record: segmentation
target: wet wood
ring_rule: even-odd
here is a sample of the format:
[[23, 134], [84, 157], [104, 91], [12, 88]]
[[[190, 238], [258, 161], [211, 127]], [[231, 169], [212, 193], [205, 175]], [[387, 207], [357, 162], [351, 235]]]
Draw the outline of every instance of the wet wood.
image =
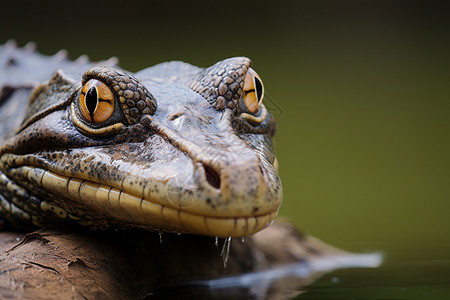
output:
[[277, 222], [267, 229], [245, 240], [233, 239], [227, 267], [223, 267], [223, 260], [220, 254], [224, 240], [220, 239], [217, 247], [214, 238], [185, 235], [163, 234], [161, 240], [158, 234], [144, 231], [112, 232], [92, 232], [76, 227], [48, 227], [26, 235], [13, 232], [0, 232], [0, 298], [41, 299], [141, 299], [152, 296], [168, 287], [187, 281], [211, 279], [260, 271], [282, 265], [309, 260], [339, 252], [339, 251], [311, 238], [305, 238], [288, 222]]

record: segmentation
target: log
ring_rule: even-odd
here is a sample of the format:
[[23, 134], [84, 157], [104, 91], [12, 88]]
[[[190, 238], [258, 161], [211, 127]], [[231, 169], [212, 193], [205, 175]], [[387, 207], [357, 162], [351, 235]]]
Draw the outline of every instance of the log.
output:
[[[230, 246], [228, 261], [225, 267], [221, 251], [226, 240], [220, 239], [217, 244], [214, 238], [190, 235], [162, 234], [138, 230], [134, 231], [91, 231], [78, 227], [49, 226], [28, 234], [13, 232], [0, 232], [0, 299], [154, 299], [155, 296], [176, 298], [187, 293], [199, 299], [211, 297], [211, 287], [217, 287], [213, 293], [219, 298], [223, 291], [228, 299], [231, 291], [236, 292], [241, 296], [251, 296], [255, 289], [251, 283], [248, 287], [232, 284], [244, 279], [255, 284], [261, 284], [260, 275], [294, 264], [301, 264], [308, 270], [307, 265], [316, 259], [327, 257], [344, 256], [349, 254], [329, 246], [313, 238], [302, 234], [289, 222], [277, 221], [272, 226], [245, 240], [233, 239]], [[273, 299], [282, 299], [286, 297], [286, 290], [295, 294], [298, 287], [311, 282], [319, 273], [309, 272], [304, 276], [294, 276], [296, 279], [271, 280], [262, 289], [264, 294], [270, 293]]]

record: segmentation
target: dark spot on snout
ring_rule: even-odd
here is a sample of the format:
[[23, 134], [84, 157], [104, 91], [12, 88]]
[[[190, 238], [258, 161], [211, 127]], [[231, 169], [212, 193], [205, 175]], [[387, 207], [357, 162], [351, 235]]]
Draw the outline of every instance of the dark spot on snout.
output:
[[202, 164], [205, 171], [205, 176], [208, 183], [213, 187], [217, 189], [220, 189], [220, 186], [221, 182], [219, 173], [217, 172], [211, 167], [203, 163]]

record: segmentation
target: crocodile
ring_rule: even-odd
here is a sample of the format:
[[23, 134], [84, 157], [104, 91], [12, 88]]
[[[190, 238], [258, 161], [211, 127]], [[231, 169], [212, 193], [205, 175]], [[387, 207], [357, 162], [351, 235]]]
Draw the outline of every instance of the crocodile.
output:
[[51, 57], [40, 54], [33, 43], [20, 48], [12, 41], [0, 46], [0, 217], [17, 228], [34, 228], [53, 223], [65, 222], [79, 224], [94, 229], [116, 229], [139, 228], [160, 232], [184, 233], [220, 237], [243, 237], [251, 235], [270, 225], [278, 213], [282, 200], [282, 187], [272, 140], [276, 127], [274, 118], [263, 104], [264, 86], [260, 77], [251, 66], [251, 60], [245, 57], [231, 57], [203, 69], [181, 61], [164, 62], [133, 73], [119, 67], [117, 59], [93, 63], [85, 56], [71, 61], [63, 50]]

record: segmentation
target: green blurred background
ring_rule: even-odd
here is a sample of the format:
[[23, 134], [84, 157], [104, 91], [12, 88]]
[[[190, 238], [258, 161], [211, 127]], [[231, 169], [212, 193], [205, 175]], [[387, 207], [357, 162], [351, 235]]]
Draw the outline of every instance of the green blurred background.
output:
[[278, 130], [275, 140], [285, 194], [281, 215], [288, 216], [305, 231], [339, 247], [354, 251], [381, 250], [389, 257], [397, 259], [432, 260], [450, 259], [450, 96], [450, 33], [449, 7], [427, 1], [194, 1], [139, 2], [131, 1], [64, 2], [50, 1], [8, 1], [1, 3], [0, 43], [14, 37], [22, 47], [27, 41], [35, 41], [43, 54], [52, 54], [62, 48], [68, 49], [71, 59], [87, 53], [94, 61], [117, 56], [125, 69], [134, 71], [168, 60], [183, 60], [199, 66], [207, 66], [226, 57], [241, 55], [249, 56], [265, 84], [267, 104], [277, 118]]

